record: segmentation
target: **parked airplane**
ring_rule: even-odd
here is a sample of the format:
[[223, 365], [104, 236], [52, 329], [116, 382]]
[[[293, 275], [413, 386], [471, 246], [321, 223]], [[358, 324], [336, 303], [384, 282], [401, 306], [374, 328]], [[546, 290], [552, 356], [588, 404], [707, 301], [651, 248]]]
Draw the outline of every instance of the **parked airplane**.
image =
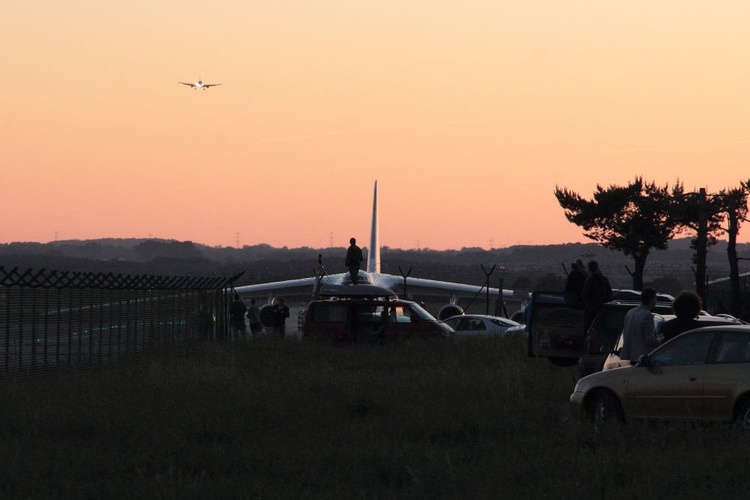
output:
[[199, 89], [199, 88], [204, 90], [211, 87], [220, 85], [222, 84], [205, 84], [200, 80], [198, 80], [198, 81], [194, 83], [178, 82], [178, 83], [189, 86], [194, 89]]
[[[464, 310], [457, 304], [458, 298], [486, 299], [488, 287], [428, 279], [407, 277], [381, 273], [378, 214], [377, 179], [374, 186], [373, 206], [370, 239], [366, 269], [359, 271], [358, 280], [361, 285], [353, 285], [349, 272], [328, 275], [322, 263], [322, 256], [319, 256], [318, 266], [313, 277], [235, 287], [235, 291], [241, 296], [250, 296], [286, 294], [297, 295], [312, 292], [313, 297], [318, 297], [322, 289], [330, 285], [339, 286], [365, 287], [369, 286], [386, 288], [398, 294], [407, 295], [416, 294], [420, 297], [450, 297], [448, 303], [440, 309], [438, 317], [442, 319], [452, 315], [461, 314]], [[502, 289], [503, 299], [513, 299], [514, 295], [512, 290]], [[496, 288], [489, 288], [489, 297], [497, 300], [500, 291]], [[263, 309], [272, 307], [268, 304], [261, 308], [261, 315], [265, 316]]]

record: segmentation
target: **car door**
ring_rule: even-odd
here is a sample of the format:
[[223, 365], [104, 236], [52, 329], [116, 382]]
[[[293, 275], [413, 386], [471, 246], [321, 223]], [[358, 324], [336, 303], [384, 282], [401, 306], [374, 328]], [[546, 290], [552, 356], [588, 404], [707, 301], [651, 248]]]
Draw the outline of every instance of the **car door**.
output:
[[704, 415], [706, 419], [715, 420], [731, 420], [734, 416], [734, 407], [738, 396], [747, 392], [750, 388], [750, 332], [734, 331], [721, 332], [715, 351], [715, 355], [708, 366], [704, 387]]
[[419, 322], [419, 318], [410, 308], [407, 304], [390, 304], [388, 307], [388, 320], [385, 333], [386, 337], [397, 339], [416, 338], [422, 336]]
[[576, 362], [581, 355], [585, 354], [584, 331], [584, 317], [583, 304], [576, 300], [571, 300], [569, 295], [563, 293], [545, 292], [533, 292], [530, 307], [529, 322], [527, 326], [529, 333], [528, 354], [533, 357], [567, 358]]
[[321, 302], [309, 304], [308, 319], [304, 327], [305, 335], [312, 337], [345, 338], [347, 335], [348, 307], [346, 303], [342, 302], [336, 303]]
[[351, 318], [352, 316], [351, 329], [352, 337], [360, 342], [370, 342], [379, 340], [383, 338], [386, 326], [385, 321], [384, 306], [376, 303], [366, 303], [364, 304], [352, 304], [351, 309]]
[[482, 337], [486, 336], [487, 332], [487, 326], [484, 318], [471, 318], [469, 321], [468, 334], [473, 337]]
[[516, 326], [514, 322], [509, 322], [502, 318], [493, 318], [488, 321], [491, 330], [493, 334], [498, 335], [504, 334], [508, 328], [512, 326]]
[[706, 361], [714, 336], [714, 332], [697, 332], [692, 334], [684, 335], [664, 345], [649, 355], [647, 366], [637, 366], [629, 377], [626, 397], [630, 415], [635, 418], [660, 419], [682, 419], [695, 420], [704, 418], [703, 408], [704, 384], [707, 367]]

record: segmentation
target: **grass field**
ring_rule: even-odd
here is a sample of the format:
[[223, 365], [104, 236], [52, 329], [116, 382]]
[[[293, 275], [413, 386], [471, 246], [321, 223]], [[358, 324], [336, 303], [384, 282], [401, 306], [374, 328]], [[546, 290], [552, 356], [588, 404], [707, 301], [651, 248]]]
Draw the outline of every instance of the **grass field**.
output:
[[569, 417], [568, 398], [575, 382], [575, 370], [555, 367], [546, 361], [526, 358], [521, 337], [481, 342], [422, 342], [380, 346], [337, 347], [267, 338], [256, 342], [218, 345], [201, 344], [190, 351], [141, 359], [102, 370], [64, 374], [3, 386], [0, 413], [0, 498], [629, 498], [746, 498], [750, 482], [750, 438], [729, 427], [631, 424], [620, 430], [595, 434], [591, 426]]

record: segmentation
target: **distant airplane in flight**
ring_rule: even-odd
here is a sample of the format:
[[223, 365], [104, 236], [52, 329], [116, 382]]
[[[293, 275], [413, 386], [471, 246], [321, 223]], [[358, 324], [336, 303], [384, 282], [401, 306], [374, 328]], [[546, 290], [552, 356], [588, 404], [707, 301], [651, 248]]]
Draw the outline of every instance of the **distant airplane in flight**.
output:
[[[398, 276], [381, 272], [378, 214], [377, 182], [375, 180], [369, 252], [365, 270], [359, 270], [358, 281], [365, 286], [376, 286], [388, 289], [401, 294], [412, 292], [420, 296], [451, 297], [438, 315], [445, 318], [449, 315], [460, 314], [464, 311], [457, 303], [458, 298], [483, 298], [487, 292], [487, 287], [438, 280]], [[247, 298], [268, 294], [272, 296], [278, 293], [297, 294], [302, 291], [312, 291], [313, 296], [317, 296], [325, 286], [353, 286], [349, 272], [328, 275], [319, 259], [319, 266], [314, 276], [284, 281], [241, 286], [235, 288], [236, 293]], [[489, 296], [496, 300], [502, 292], [502, 299], [515, 299], [513, 290], [489, 288]], [[264, 305], [261, 309], [270, 308], [270, 305]]]
[[199, 88], [204, 90], [211, 87], [220, 85], [222, 84], [205, 84], [199, 79], [198, 81], [194, 83], [178, 82], [178, 83], [189, 86], [194, 89], [199, 89]]

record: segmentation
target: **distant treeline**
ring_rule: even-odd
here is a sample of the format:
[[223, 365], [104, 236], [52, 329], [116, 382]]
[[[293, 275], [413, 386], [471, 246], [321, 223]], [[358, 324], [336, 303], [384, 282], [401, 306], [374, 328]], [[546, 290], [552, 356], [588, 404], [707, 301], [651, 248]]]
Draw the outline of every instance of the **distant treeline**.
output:
[[[135, 274], [213, 276], [228, 276], [244, 271], [238, 285], [298, 278], [312, 275], [320, 253], [328, 273], [344, 272], [345, 248], [278, 248], [263, 244], [239, 248], [206, 246], [195, 242], [154, 239], [101, 239], [95, 240], [0, 244], [0, 266], [7, 268], [22, 267]], [[496, 249], [466, 248], [440, 251], [428, 249], [408, 250], [385, 247], [381, 249], [381, 272], [398, 275], [411, 269], [410, 276], [478, 284], [483, 284], [486, 278], [481, 265], [488, 271], [494, 265], [498, 266], [490, 278], [492, 286], [498, 286], [502, 271], [503, 284], [505, 288], [554, 289], [562, 287], [571, 262], [580, 259], [584, 261], [596, 259], [615, 287], [629, 288], [632, 281], [627, 271], [632, 268], [632, 260], [623, 254], [592, 244], [573, 243], [556, 245], [520, 245]], [[646, 284], [668, 293], [676, 293], [681, 289], [693, 287], [692, 252], [688, 238], [673, 240], [667, 250], [653, 252], [648, 261], [645, 276]], [[710, 248], [708, 256], [709, 279], [727, 276], [728, 270], [725, 242], [720, 242]], [[738, 249], [740, 257], [750, 256], [750, 244], [741, 244]], [[742, 272], [750, 270], [750, 261], [740, 261]]]

